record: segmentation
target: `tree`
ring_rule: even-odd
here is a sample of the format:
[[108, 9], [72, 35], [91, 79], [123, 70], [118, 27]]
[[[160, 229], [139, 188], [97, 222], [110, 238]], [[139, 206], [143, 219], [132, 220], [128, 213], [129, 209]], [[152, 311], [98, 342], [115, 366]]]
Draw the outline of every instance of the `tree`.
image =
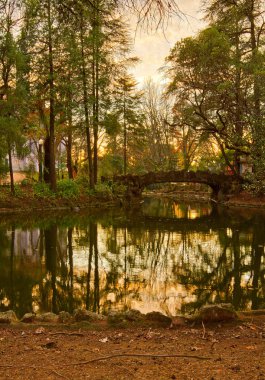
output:
[[145, 116], [143, 124], [144, 128], [145, 144], [140, 160], [146, 172], [147, 171], [168, 170], [172, 170], [176, 169], [177, 163], [176, 140], [177, 136], [175, 127], [172, 124], [172, 119], [171, 104], [163, 95], [163, 90], [161, 86], [157, 85], [151, 80], [147, 80], [143, 88], [143, 109], [142, 111]]
[[58, 69], [59, 45], [58, 10], [58, 4], [52, 0], [38, 1], [28, 0], [24, 2], [25, 11], [24, 24], [24, 40], [29, 39], [27, 54], [31, 56], [29, 64], [30, 70], [31, 92], [31, 101], [38, 110], [40, 119], [45, 131], [45, 135], [44, 148], [45, 152], [44, 163], [44, 180], [49, 183], [52, 191], [56, 190], [55, 144], [55, 130], [57, 113], [56, 88], [56, 78]]
[[[249, 151], [254, 167], [254, 175], [253, 179], [257, 188], [264, 189], [264, 133], [263, 129], [264, 115], [264, 67], [265, 63], [264, 56], [264, 35], [265, 31], [264, 22], [265, 7], [263, 2], [259, 0], [252, 0], [248, 1], [244, 0], [230, 2], [226, 0], [206, 2], [208, 6], [208, 17], [212, 23], [216, 23], [217, 27], [225, 32], [230, 39], [233, 51], [236, 71], [235, 91], [237, 102], [237, 135], [241, 136], [246, 134], [245, 122], [249, 123], [250, 129], [249, 133], [251, 145]], [[246, 81], [246, 86], [242, 85]]]
[[[229, 167], [237, 174], [239, 169], [235, 162], [230, 160], [226, 150], [234, 151], [237, 157], [243, 154], [249, 154], [251, 143], [249, 121], [249, 111], [248, 102], [250, 98], [248, 92], [252, 82], [250, 77], [241, 78], [238, 85], [238, 62], [234, 54], [238, 54], [227, 34], [215, 25], [201, 32], [194, 38], [187, 38], [176, 44], [168, 58], [169, 66], [168, 74], [171, 79], [167, 93], [176, 95], [175, 108], [181, 103], [186, 102], [192, 107], [194, 114], [198, 117], [194, 128], [199, 131], [204, 131], [214, 137]], [[243, 102], [241, 93], [246, 95]]]
[[14, 37], [18, 22], [17, 14], [19, 11], [20, 2], [15, 0], [0, 2], [1, 15], [0, 20], [0, 96], [0, 129], [2, 136], [6, 136], [2, 141], [4, 150], [8, 155], [9, 169], [11, 189], [13, 195], [15, 192], [12, 159], [12, 154], [16, 151], [17, 155], [22, 155], [23, 151], [24, 140], [22, 136], [23, 117], [24, 111], [23, 105], [25, 100], [25, 95], [23, 86], [23, 82], [20, 75], [23, 69], [23, 54], [20, 52], [18, 43]]
[[145, 24], [148, 29], [153, 28], [157, 28], [160, 26], [164, 27], [167, 23], [168, 19], [174, 15], [181, 15], [182, 13], [180, 9], [176, 0], [171, 0], [170, 2], [167, 0], [125, 0], [123, 1], [119, 0], [115, 0], [123, 6], [127, 7], [135, 13], [138, 17], [138, 24]]

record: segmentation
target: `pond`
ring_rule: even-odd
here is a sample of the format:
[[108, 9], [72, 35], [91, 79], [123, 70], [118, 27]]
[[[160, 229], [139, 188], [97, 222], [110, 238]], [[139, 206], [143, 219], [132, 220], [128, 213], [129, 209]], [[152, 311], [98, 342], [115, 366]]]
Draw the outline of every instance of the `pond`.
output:
[[126, 210], [98, 210], [94, 212], [84, 212], [60, 213], [55, 216], [34, 215], [22, 216], [1, 216], [0, 224], [0, 311], [12, 309], [21, 317], [27, 312], [66, 311], [72, 312], [77, 308], [86, 308], [93, 311], [104, 313], [115, 310], [137, 309], [144, 313], [151, 311], [159, 311], [168, 315], [193, 312], [205, 303], [232, 303], [236, 310], [265, 308], [265, 264], [264, 255], [265, 233], [265, 216], [253, 210], [237, 210], [219, 209], [209, 204], [189, 203], [184, 204], [168, 199], [146, 198], [140, 208]]

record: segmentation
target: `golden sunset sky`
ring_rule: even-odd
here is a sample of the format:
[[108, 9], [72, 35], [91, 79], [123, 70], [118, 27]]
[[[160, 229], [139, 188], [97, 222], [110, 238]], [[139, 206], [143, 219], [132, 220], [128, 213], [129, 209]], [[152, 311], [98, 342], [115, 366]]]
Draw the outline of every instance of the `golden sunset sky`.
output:
[[165, 57], [169, 54], [170, 50], [175, 44], [179, 40], [186, 37], [194, 35], [205, 26], [205, 22], [201, 19], [203, 18], [202, 1], [200, 0], [179, 0], [179, 6], [184, 15], [180, 17], [175, 16], [168, 24], [164, 31], [160, 29], [157, 31], [153, 31], [148, 33], [143, 29], [139, 27], [135, 30], [136, 26], [135, 22], [132, 22], [132, 31], [134, 38], [134, 48], [133, 55], [139, 57], [141, 61], [132, 71], [140, 86], [147, 78], [151, 78], [157, 82], [161, 82], [162, 78], [162, 74], [158, 71], [164, 64]]

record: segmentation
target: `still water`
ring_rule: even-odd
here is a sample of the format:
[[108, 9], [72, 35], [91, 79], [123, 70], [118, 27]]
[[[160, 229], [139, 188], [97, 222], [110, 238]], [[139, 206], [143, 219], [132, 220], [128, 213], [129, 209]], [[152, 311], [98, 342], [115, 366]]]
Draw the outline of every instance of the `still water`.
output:
[[106, 313], [111, 310], [137, 309], [144, 313], [151, 311], [158, 311], [170, 315], [192, 312], [205, 303], [231, 302], [237, 309], [252, 309], [265, 308], [265, 264], [264, 255], [265, 233], [265, 216], [253, 210], [219, 210], [206, 203], [202, 204], [182, 204], [171, 200], [147, 198], [140, 208], [125, 211], [119, 210], [102, 210], [92, 213], [68, 213], [50, 217], [39, 216], [0, 217], [0, 311], [14, 309], [19, 317], [29, 311], [39, 312], [52, 311], [56, 313], [63, 310], [71, 312], [76, 308], [86, 308], [97, 312]]

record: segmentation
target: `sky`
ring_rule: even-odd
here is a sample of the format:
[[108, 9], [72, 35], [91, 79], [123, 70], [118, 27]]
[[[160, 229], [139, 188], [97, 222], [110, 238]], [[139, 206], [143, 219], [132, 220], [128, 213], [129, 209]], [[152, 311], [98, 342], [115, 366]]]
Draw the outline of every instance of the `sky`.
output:
[[202, 19], [201, 0], [180, 0], [180, 9], [185, 15], [180, 18], [176, 17], [170, 21], [165, 31], [160, 30], [148, 33], [145, 31], [138, 28], [135, 33], [135, 25], [132, 25], [134, 40], [134, 48], [133, 55], [139, 57], [141, 61], [135, 68], [131, 70], [140, 86], [146, 80], [144, 79], [151, 78], [156, 82], [162, 82], [162, 74], [158, 71], [164, 64], [165, 57], [169, 54], [170, 50], [175, 44], [179, 40], [186, 37], [194, 35], [205, 25]]

